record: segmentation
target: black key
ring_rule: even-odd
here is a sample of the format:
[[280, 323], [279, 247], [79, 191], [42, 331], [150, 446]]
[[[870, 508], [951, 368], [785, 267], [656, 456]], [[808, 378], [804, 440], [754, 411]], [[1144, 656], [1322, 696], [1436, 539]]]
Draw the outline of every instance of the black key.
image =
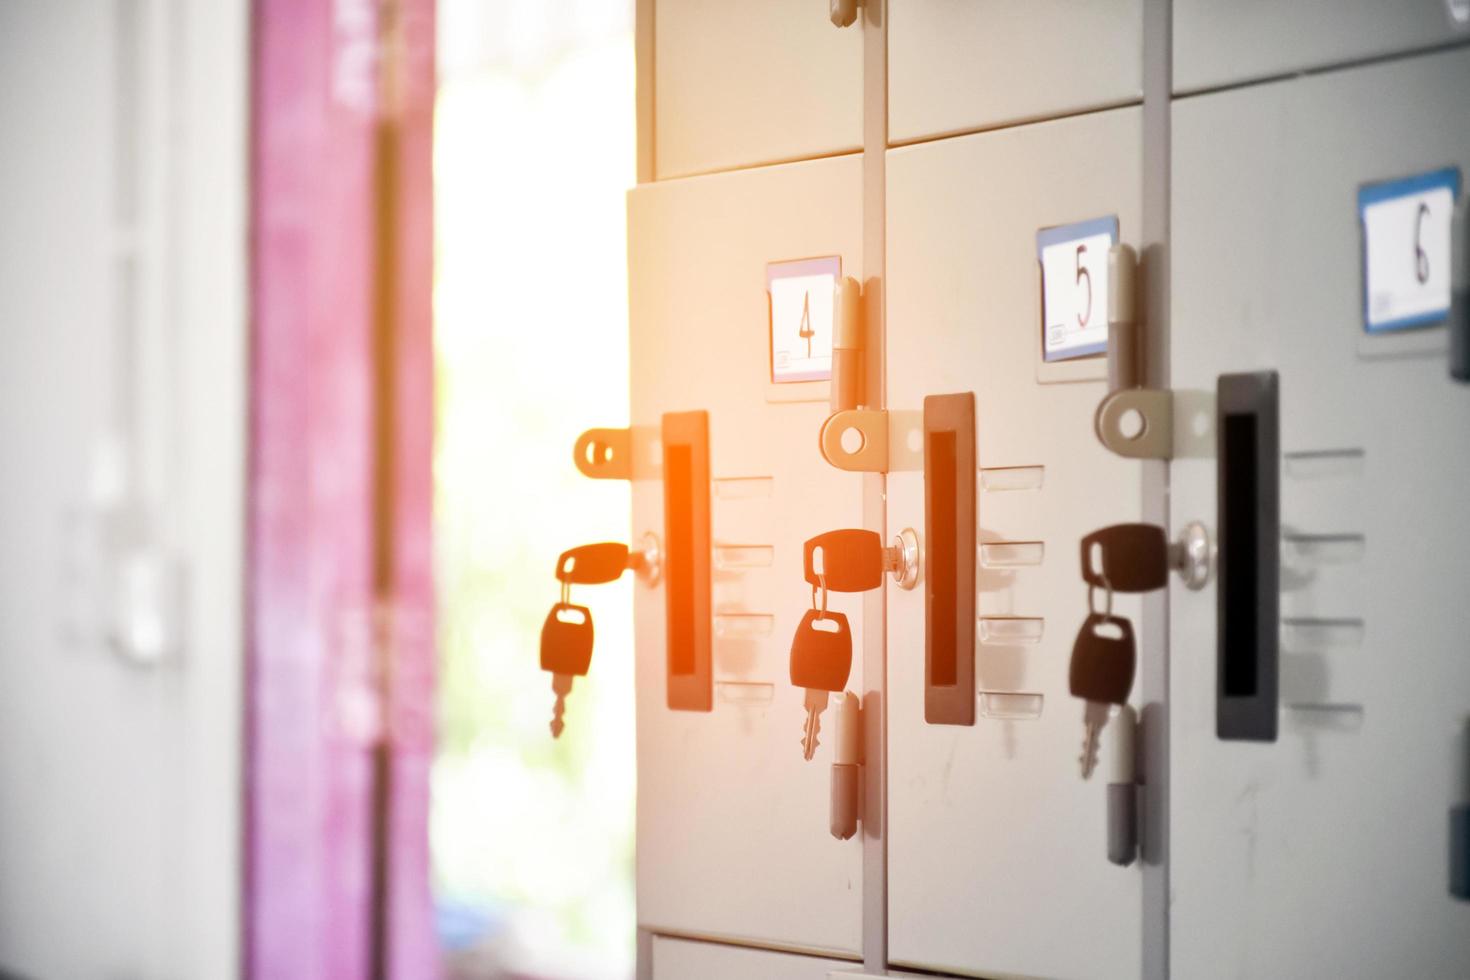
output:
[[790, 679], [794, 686], [831, 692], [844, 691], [850, 673], [852, 654], [852, 639], [846, 615], [830, 611], [822, 618], [817, 609], [807, 611], [798, 627], [791, 647], [790, 666]]
[[1136, 665], [1135, 639], [1131, 623], [1126, 618], [1093, 612], [1084, 622], [1074, 644], [1070, 666], [1069, 684], [1072, 695], [1088, 701], [1117, 705], [1126, 702], [1132, 688]]
[[847, 618], [840, 613], [828, 612], [824, 615], [812, 608], [804, 616], [798, 627], [791, 647], [790, 676], [794, 686], [806, 689], [805, 704], [806, 715], [801, 743], [805, 760], [811, 761], [817, 747], [821, 713], [826, 709], [832, 692], [841, 692], [845, 688], [851, 668], [852, 640]]
[[552, 608], [543, 624], [541, 639], [540, 664], [542, 669], [551, 672], [553, 676], [552, 687], [555, 698], [550, 730], [554, 738], [558, 738], [564, 729], [565, 699], [572, 689], [574, 677], [587, 674], [593, 649], [594, 630], [589, 608], [566, 603], [556, 603]]
[[1084, 713], [1084, 739], [1080, 760], [1083, 779], [1089, 778], [1096, 764], [1100, 732], [1108, 720], [1112, 706], [1125, 703], [1131, 691], [1136, 667], [1136, 645], [1131, 623], [1124, 617], [1092, 612], [1085, 620], [1074, 644], [1069, 674], [1070, 693], [1086, 702]]
[[612, 582], [619, 578], [628, 565], [628, 548], [624, 543], [604, 542], [579, 546], [563, 552], [557, 562], [556, 576], [559, 581], [570, 584], [594, 585]]
[[1164, 529], [1156, 524], [1130, 523], [1101, 528], [1087, 535], [1081, 542], [1082, 577], [1089, 585], [1122, 593], [1138, 593], [1156, 590], [1166, 585], [1168, 574], [1168, 545]]
[[585, 676], [590, 665], [594, 636], [593, 621], [588, 608], [567, 603], [555, 603], [544, 622], [541, 634], [540, 665], [542, 669], [557, 675], [574, 676]]
[[820, 547], [827, 590], [834, 592], [863, 592], [878, 588], [883, 582], [883, 550], [880, 536], [877, 532], [861, 529], [839, 529], [819, 534], [804, 543], [804, 576], [806, 581], [814, 587], [820, 584], [814, 565], [814, 550]]

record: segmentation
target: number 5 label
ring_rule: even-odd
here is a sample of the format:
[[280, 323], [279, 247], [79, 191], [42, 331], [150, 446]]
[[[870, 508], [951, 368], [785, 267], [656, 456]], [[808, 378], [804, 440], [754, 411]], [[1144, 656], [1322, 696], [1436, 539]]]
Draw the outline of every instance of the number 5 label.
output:
[[1044, 361], [1055, 361], [1101, 353], [1106, 350], [1108, 335], [1108, 253], [1118, 239], [1117, 217], [1105, 217], [1068, 225], [1042, 229], [1037, 234], [1037, 248], [1042, 278], [1042, 352]]
[[1358, 203], [1363, 236], [1364, 325], [1369, 333], [1389, 332], [1439, 323], [1448, 316], [1451, 300], [1450, 242], [1452, 213], [1460, 188], [1460, 172], [1454, 167], [1414, 177], [1364, 186], [1359, 190]]

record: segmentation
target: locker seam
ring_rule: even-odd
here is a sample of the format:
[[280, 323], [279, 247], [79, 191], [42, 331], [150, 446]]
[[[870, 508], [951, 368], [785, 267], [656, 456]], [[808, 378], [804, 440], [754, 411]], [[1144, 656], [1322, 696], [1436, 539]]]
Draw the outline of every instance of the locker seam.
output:
[[770, 952], [801, 956], [816, 959], [840, 960], [847, 963], [862, 964], [861, 954], [818, 947], [794, 945], [716, 934], [707, 934], [690, 931], [644, 926], [640, 929], [652, 939], [659, 938], [696, 942], [725, 947], [763, 952]]
[[650, 181], [640, 182], [639, 186], [667, 184], [683, 180], [704, 177], [764, 170], [794, 164], [847, 157], [862, 157], [864, 147], [858, 146], [825, 153], [802, 155], [723, 167], [659, 176]]
[[1030, 117], [1011, 119], [998, 123], [959, 129], [888, 142], [887, 149], [906, 148], [956, 138], [1012, 130], [1049, 122], [1079, 118], [1143, 105], [1143, 97], [1137, 97], [1103, 103], [1064, 113], [1051, 113]]
[[1458, 39], [1386, 54], [1337, 61], [1294, 71], [1286, 71], [1238, 81], [1172, 92], [1171, 99], [1176, 102], [1294, 80], [1321, 76], [1432, 56], [1462, 49], [1470, 48], [1470, 34]]

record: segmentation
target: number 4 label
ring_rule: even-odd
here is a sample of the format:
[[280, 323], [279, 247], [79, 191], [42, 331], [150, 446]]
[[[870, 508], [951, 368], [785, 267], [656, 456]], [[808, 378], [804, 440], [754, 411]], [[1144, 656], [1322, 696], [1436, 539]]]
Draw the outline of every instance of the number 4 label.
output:
[[1358, 203], [1363, 234], [1364, 324], [1369, 333], [1387, 332], [1440, 323], [1448, 316], [1451, 302], [1450, 240], [1452, 215], [1461, 184], [1457, 168], [1449, 168], [1409, 178], [1364, 186], [1359, 190]]
[[1042, 278], [1042, 352], [1045, 361], [1055, 361], [1101, 353], [1106, 350], [1108, 337], [1108, 253], [1118, 239], [1117, 217], [1105, 217], [1063, 226], [1042, 229], [1037, 234], [1037, 246]]

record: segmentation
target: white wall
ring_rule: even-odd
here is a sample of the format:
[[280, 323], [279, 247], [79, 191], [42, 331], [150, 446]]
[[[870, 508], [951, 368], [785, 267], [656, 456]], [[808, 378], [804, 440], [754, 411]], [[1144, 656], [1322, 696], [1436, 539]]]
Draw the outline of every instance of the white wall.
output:
[[[243, 520], [245, 456], [248, 11], [245, 0], [5, 0], [0, 3], [0, 412], [0, 971], [38, 977], [228, 978], [238, 972], [240, 938]], [[106, 520], [124, 500], [142, 501], [155, 520], [143, 543], [186, 569], [179, 650], [167, 663], [139, 664], [108, 641]], [[119, 58], [138, 51], [137, 72]], [[125, 290], [130, 265], [136, 292]]]

